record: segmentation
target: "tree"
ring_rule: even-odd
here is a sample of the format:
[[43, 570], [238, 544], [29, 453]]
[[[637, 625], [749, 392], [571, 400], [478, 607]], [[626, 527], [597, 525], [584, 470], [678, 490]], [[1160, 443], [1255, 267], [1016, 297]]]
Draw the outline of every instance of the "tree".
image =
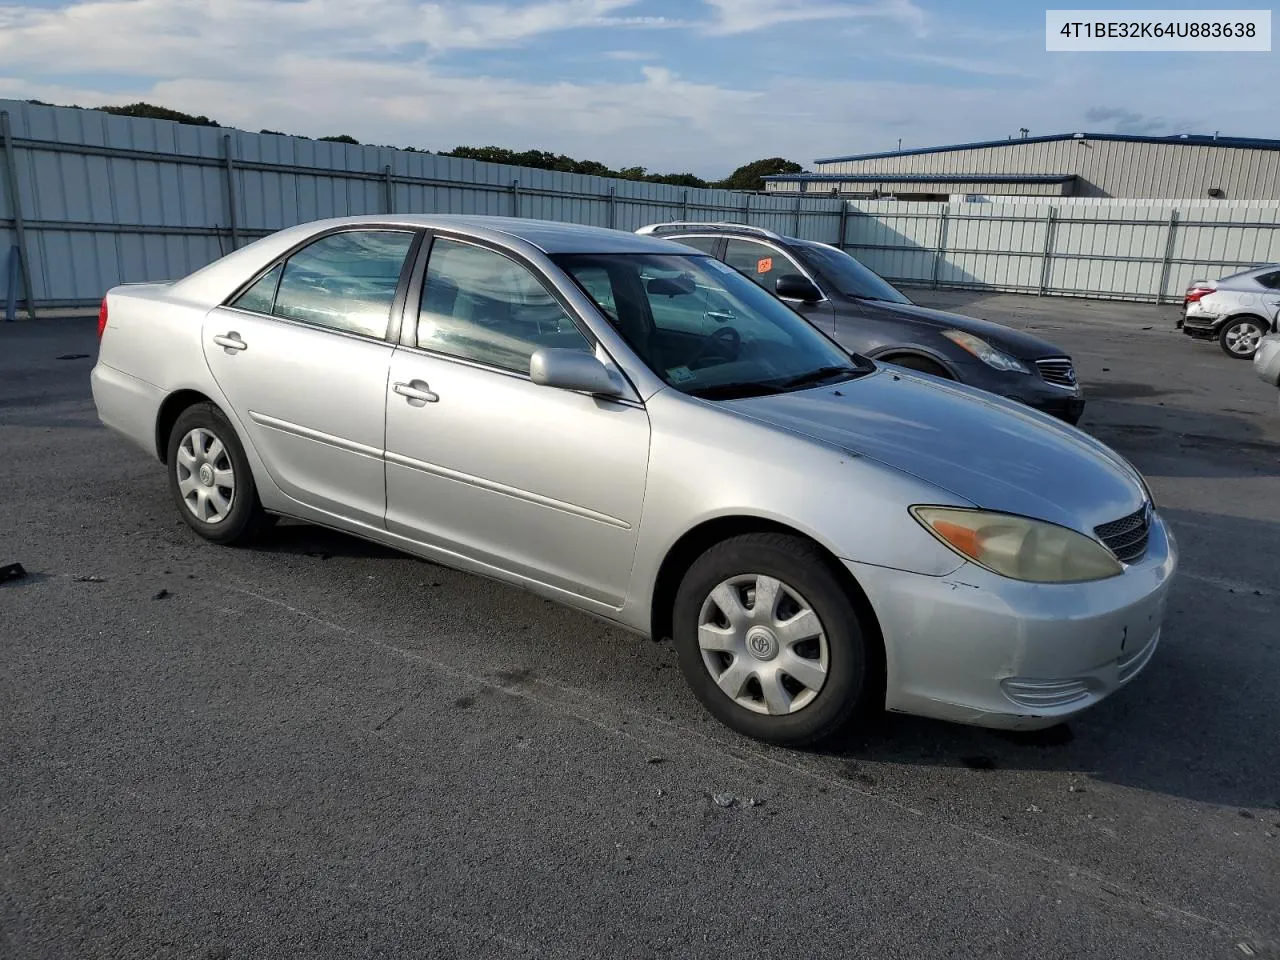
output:
[[317, 138], [322, 141], [342, 143], [354, 145], [359, 145], [360, 141], [348, 135], [344, 134], [343, 135], [327, 136]]
[[219, 123], [204, 115], [193, 115], [143, 102], [139, 102], [122, 106], [103, 106], [94, 109], [115, 115], [165, 120], [192, 125], [214, 127], [220, 127]]
[[761, 192], [765, 190], [764, 177], [777, 174], [801, 173], [804, 169], [801, 165], [781, 157], [773, 157], [752, 162], [739, 167], [724, 180], [716, 185], [721, 188], [752, 192]]

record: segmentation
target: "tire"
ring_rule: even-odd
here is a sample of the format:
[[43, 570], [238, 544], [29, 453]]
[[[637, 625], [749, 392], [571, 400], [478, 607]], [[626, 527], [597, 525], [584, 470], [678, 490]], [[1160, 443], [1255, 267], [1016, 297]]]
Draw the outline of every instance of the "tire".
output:
[[273, 519], [263, 512], [248, 461], [236, 432], [224, 414], [213, 403], [194, 404], [179, 415], [170, 434], [166, 459], [170, 490], [180, 516], [200, 536], [214, 543], [229, 545], [250, 542], [270, 526]]
[[940, 364], [927, 358], [914, 355], [906, 355], [885, 361], [905, 368], [939, 377], [948, 380], [954, 380], [950, 373]]
[[1224, 352], [1233, 359], [1250, 360], [1256, 351], [1259, 341], [1270, 331], [1267, 323], [1259, 317], [1243, 316], [1232, 320], [1225, 324], [1218, 336], [1219, 342]]
[[[816, 545], [793, 535], [760, 533], [734, 537], [709, 548], [687, 571], [678, 590], [673, 611], [673, 636], [680, 667], [693, 692], [711, 714], [733, 730], [755, 739], [786, 746], [806, 746], [825, 740], [840, 731], [858, 713], [871, 705], [874, 667], [864, 627], [844, 585]], [[772, 612], [756, 614], [757, 597], [771, 579], [779, 584]], [[736, 595], [739, 605], [732, 619], [725, 614], [724, 598]], [[709, 649], [703, 650], [702, 625], [706, 627]], [[803, 607], [813, 615], [801, 621]], [[780, 623], [778, 634], [768, 628]]]

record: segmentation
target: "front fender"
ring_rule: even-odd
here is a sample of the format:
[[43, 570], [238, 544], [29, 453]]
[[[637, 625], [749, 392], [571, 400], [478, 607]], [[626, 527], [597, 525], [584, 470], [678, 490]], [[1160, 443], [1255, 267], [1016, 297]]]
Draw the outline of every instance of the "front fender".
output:
[[650, 463], [631, 582], [623, 612], [626, 622], [647, 631], [655, 582], [669, 552], [690, 531], [710, 521], [726, 518], [754, 518], [785, 526], [817, 542], [836, 558], [910, 571], [929, 576], [944, 576], [959, 568], [962, 561], [912, 519], [907, 507], [917, 502], [969, 506], [973, 505], [931, 484], [859, 454], [786, 431], [668, 389], [658, 393], [647, 403], [652, 430]]

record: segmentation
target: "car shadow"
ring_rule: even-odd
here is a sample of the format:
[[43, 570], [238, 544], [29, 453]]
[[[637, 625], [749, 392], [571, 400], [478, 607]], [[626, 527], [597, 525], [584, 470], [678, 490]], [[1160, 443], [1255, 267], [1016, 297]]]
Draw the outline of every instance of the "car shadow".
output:
[[252, 546], [255, 552], [267, 554], [288, 554], [325, 560], [333, 558], [405, 560], [408, 556], [404, 553], [346, 533], [290, 519], [281, 519]]
[[1230, 413], [1158, 406], [1138, 401], [1161, 395], [1160, 390], [1140, 384], [1101, 384], [1092, 393], [1079, 427], [1133, 461], [1141, 471], [1152, 476], [1218, 478], [1280, 476], [1280, 444], [1267, 435], [1253, 412]]

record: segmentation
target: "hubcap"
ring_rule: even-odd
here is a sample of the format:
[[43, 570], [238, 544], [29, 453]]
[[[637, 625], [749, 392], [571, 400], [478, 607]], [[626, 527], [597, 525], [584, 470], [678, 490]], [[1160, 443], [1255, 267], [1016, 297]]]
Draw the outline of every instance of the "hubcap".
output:
[[705, 599], [699, 615], [698, 640], [704, 664], [723, 693], [745, 708], [761, 714], [788, 715], [809, 706], [825, 684], [829, 669], [829, 650], [824, 628], [810, 604], [795, 590], [776, 578], [758, 574], [745, 574], [723, 581]]
[[198, 520], [215, 525], [225, 519], [234, 504], [236, 486], [234, 468], [224, 445], [213, 432], [205, 428], [196, 428], [187, 433], [180, 443], [174, 465], [178, 486], [185, 505]]
[[1240, 354], [1247, 354], [1255, 351], [1263, 335], [1261, 328], [1251, 323], [1244, 323], [1227, 332], [1226, 336], [1227, 346], [1232, 352]]

